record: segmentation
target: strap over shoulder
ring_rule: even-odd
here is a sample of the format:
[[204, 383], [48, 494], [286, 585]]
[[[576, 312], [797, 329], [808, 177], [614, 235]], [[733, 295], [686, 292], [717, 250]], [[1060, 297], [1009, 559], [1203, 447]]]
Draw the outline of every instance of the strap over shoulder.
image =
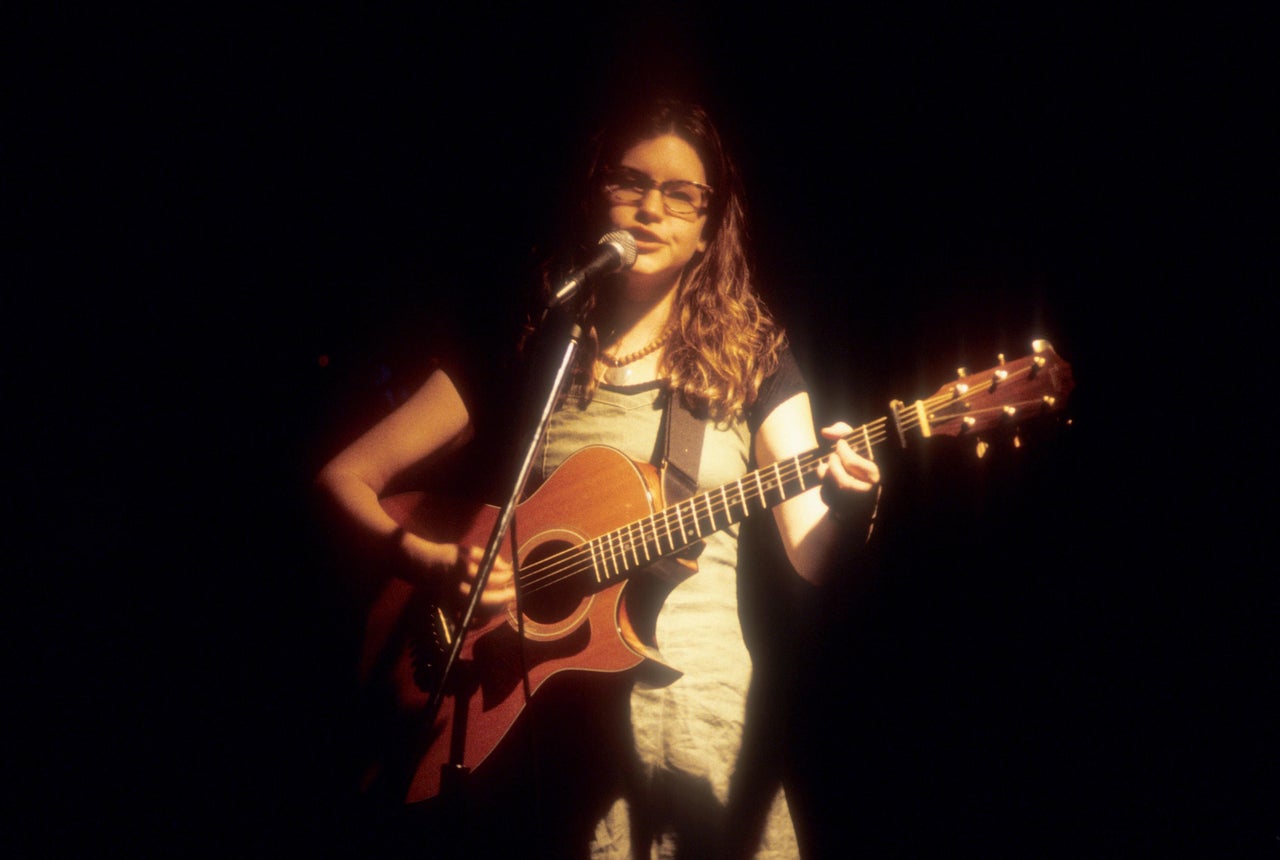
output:
[[689, 409], [677, 392], [670, 390], [664, 416], [663, 433], [663, 453], [661, 465], [661, 478], [665, 504], [669, 505], [690, 498], [697, 491], [697, 482], [707, 422]]

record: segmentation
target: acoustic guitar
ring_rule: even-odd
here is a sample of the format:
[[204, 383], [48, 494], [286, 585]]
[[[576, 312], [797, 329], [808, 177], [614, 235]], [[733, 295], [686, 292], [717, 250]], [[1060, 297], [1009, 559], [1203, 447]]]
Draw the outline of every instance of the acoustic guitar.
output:
[[[394, 768], [408, 804], [439, 795], [444, 772], [451, 765], [474, 771], [490, 757], [546, 682], [560, 673], [602, 674], [645, 671], [648, 681], [670, 683], [680, 672], [662, 662], [653, 633], [658, 609], [670, 590], [697, 568], [692, 562], [670, 563], [706, 536], [818, 486], [818, 467], [830, 452], [829, 444], [777, 462], [669, 507], [663, 504], [657, 470], [608, 447], [592, 446], [571, 455], [516, 511], [517, 549], [507, 534], [502, 553], [517, 560], [523, 619], [513, 604], [462, 632], [455, 627], [457, 607], [399, 579], [391, 579], [376, 597], [368, 615], [360, 668], [361, 681], [390, 717], [382, 748], [364, 778], [369, 784]], [[888, 415], [857, 428], [843, 439], [869, 459], [875, 447], [889, 439], [905, 446], [908, 434], [972, 437], [1062, 408], [1074, 384], [1069, 367], [1046, 341], [1036, 340], [1031, 354], [944, 385], [933, 396], [908, 404], [893, 400]], [[465, 516], [423, 493], [407, 493], [384, 498], [381, 505], [403, 528], [430, 539], [486, 546], [499, 510], [487, 505]], [[425, 724], [428, 700], [439, 683], [439, 670], [458, 635], [465, 638], [431, 726]]]

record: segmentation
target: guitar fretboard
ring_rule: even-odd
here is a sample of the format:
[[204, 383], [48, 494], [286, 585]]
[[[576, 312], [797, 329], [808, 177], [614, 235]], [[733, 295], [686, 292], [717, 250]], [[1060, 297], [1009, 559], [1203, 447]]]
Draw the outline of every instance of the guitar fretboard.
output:
[[[602, 587], [623, 579], [633, 571], [678, 552], [709, 535], [817, 486], [819, 467], [831, 451], [835, 442], [779, 461], [712, 490], [705, 491], [634, 522], [527, 565], [521, 572], [521, 585], [527, 592], [549, 587], [571, 578]], [[1023, 417], [1055, 408], [1055, 395], [1065, 395], [1072, 387], [1066, 365], [1061, 365], [1064, 376], [1058, 377], [1059, 359], [1044, 341], [1036, 341], [1034, 355], [997, 367], [946, 386], [933, 396], [908, 405], [894, 401], [891, 415], [865, 424], [841, 438], [859, 455], [872, 459], [874, 447], [894, 434], [903, 445], [908, 431], [919, 429], [925, 437], [938, 430], [954, 434], [979, 431], [1016, 416]]]

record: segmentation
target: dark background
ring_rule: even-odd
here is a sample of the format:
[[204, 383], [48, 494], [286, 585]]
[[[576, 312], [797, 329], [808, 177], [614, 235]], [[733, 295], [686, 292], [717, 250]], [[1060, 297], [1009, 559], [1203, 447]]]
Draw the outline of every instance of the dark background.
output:
[[349, 713], [350, 612], [306, 501], [308, 480], [329, 455], [412, 388], [430, 348], [422, 336], [449, 309], [500, 318], [520, 300], [539, 251], [552, 241], [563, 187], [601, 108], [651, 86], [677, 85], [707, 102], [738, 153], [748, 192], [759, 288], [791, 333], [822, 418], [881, 416], [889, 399], [930, 395], [962, 365], [977, 370], [1046, 336], [1075, 369], [1072, 423], [979, 471], [944, 445], [905, 464], [919, 503], [899, 527], [871, 593], [840, 590], [819, 623], [824, 690], [813, 692], [798, 743], [811, 796], [802, 811], [820, 844], [889, 853], [983, 848], [1020, 853], [1275, 852], [1275, 751], [1265, 693], [1274, 687], [1275, 596], [1255, 555], [1271, 469], [1253, 438], [1274, 411], [1260, 391], [1273, 298], [1248, 262], [1274, 233], [1247, 203], [1268, 174], [1247, 157], [1262, 135], [1262, 28], [1232, 14], [916, 9], [888, 13], [692, 8], [669, 5], [570, 12], [333, 7], [14, 13], [7, 221], [17, 247], [4, 303], [13, 460], [9, 500], [13, 653], [10, 805], [31, 826], [6, 833], [36, 857], [82, 842], [166, 853], [263, 856], [287, 848], [334, 854], [355, 824], [340, 762]]

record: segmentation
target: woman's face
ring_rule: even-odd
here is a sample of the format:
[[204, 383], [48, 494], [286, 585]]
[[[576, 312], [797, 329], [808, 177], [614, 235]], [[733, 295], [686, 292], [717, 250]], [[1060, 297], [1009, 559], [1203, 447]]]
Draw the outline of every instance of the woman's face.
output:
[[[707, 249], [704, 234], [706, 219], [705, 210], [682, 218], [666, 212], [661, 192], [654, 186], [636, 203], [622, 204], [610, 202], [608, 211], [611, 225], [629, 231], [636, 238], [637, 256], [635, 264], [626, 274], [631, 281], [659, 282], [665, 287], [675, 283], [693, 256]], [[705, 185], [707, 181], [704, 165], [693, 147], [679, 136], [666, 134], [638, 142], [624, 153], [618, 165], [621, 169], [642, 174], [658, 185], [674, 180], [686, 180]]]

